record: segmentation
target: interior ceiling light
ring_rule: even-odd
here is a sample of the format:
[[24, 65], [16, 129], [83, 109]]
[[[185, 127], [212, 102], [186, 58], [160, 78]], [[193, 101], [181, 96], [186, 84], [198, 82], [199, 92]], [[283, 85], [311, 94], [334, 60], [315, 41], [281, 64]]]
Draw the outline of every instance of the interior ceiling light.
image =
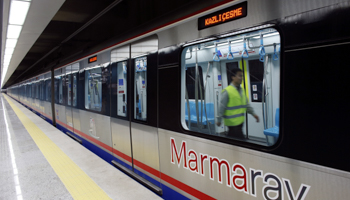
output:
[[[231, 44], [243, 42], [243, 40], [235, 40], [230, 42], [232, 43]], [[223, 43], [217, 44], [217, 46], [221, 46], [228, 45], [228, 42]], [[211, 45], [206, 47], [204, 48], [211, 48], [215, 47], [215, 45]]]
[[[263, 34], [263, 37], [267, 37], [277, 35], [280, 33], [277, 32], [273, 33]], [[260, 36], [255, 36], [257, 37], [252, 37], [255, 39], [260, 39]]]
[[7, 31], [7, 38], [16, 39], [18, 39], [19, 36], [22, 28], [22, 26], [16, 25], [9, 25]]
[[11, 3], [9, 20], [9, 24], [16, 25], [23, 25], [28, 11], [29, 10], [30, 2], [26, 1], [19, 1], [13, 0]]

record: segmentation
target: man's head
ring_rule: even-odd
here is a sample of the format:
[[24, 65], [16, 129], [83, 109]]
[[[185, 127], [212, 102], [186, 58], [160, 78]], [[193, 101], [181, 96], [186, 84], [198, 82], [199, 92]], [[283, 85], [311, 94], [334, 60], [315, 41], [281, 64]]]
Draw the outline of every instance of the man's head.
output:
[[231, 73], [232, 82], [235, 86], [239, 86], [242, 82], [243, 78], [243, 74], [242, 70], [238, 68], [235, 68], [231, 71], [232, 75]]

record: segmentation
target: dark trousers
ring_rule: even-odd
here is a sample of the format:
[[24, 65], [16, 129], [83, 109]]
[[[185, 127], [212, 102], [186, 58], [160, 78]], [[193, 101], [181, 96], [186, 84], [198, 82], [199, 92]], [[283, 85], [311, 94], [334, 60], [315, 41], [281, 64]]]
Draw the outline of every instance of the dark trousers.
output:
[[229, 131], [228, 132], [228, 136], [231, 137], [242, 139], [245, 139], [245, 137], [244, 137], [242, 129], [243, 123], [241, 125], [235, 126], [228, 126]]

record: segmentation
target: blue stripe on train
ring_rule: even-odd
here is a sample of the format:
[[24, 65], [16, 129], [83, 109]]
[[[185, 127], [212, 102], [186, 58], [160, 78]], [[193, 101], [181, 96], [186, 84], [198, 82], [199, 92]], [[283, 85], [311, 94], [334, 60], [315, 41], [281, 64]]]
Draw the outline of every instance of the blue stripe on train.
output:
[[[114, 166], [111, 162], [113, 159], [124, 166], [130, 170], [132, 170], [132, 166], [112, 155], [94, 144], [82, 137], [76, 134], [62, 126], [57, 123], [56, 127], [64, 133], [68, 132], [78, 138], [82, 140], [82, 145], [100, 157], [113, 166]], [[154, 179], [142, 172], [134, 168], [134, 172], [141, 176], [152, 183], [162, 188], [163, 192], [162, 198], [172, 200], [184, 199], [188, 200], [190, 199], [167, 186]]]

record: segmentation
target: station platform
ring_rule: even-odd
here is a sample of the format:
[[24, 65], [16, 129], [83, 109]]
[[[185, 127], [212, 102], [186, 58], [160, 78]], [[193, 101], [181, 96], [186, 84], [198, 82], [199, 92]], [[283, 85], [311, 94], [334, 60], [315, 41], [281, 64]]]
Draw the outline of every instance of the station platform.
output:
[[0, 199], [8, 200], [47, 199], [60, 199], [64, 200], [75, 199], [138, 199], [149, 200], [162, 199], [160, 197], [119, 170], [106, 162], [38, 116], [5, 94], [0, 94]]

